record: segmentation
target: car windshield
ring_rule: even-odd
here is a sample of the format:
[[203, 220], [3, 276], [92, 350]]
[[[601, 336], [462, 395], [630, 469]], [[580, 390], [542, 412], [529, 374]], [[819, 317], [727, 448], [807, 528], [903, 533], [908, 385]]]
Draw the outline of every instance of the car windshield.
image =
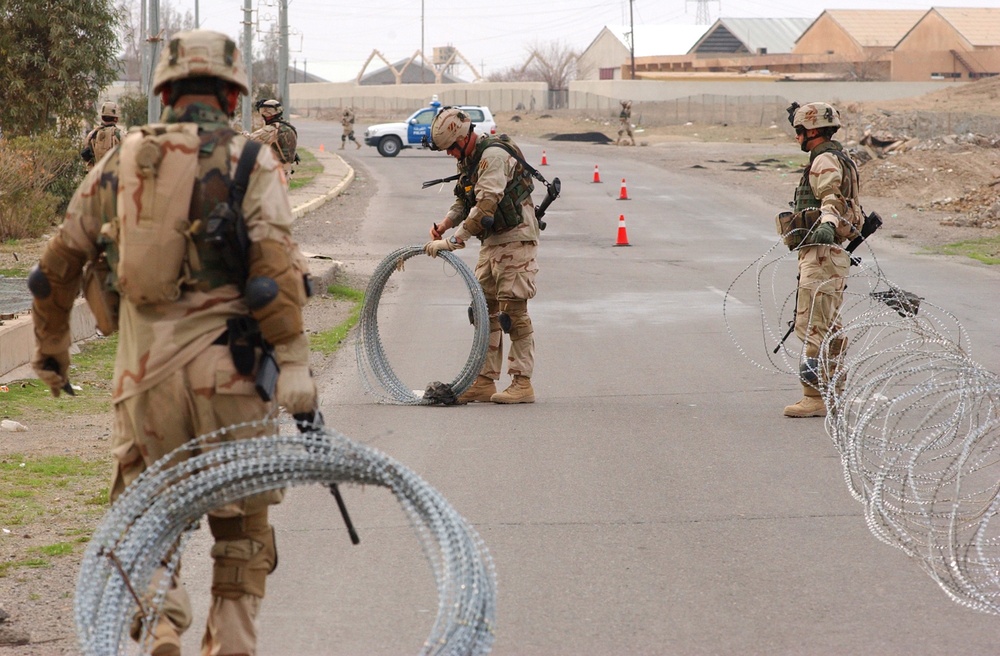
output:
[[434, 110], [428, 109], [416, 114], [411, 121], [413, 123], [419, 125], [429, 125], [431, 124], [436, 113]]
[[477, 123], [484, 122], [485, 118], [481, 109], [469, 109], [465, 110], [468, 115], [473, 123]]

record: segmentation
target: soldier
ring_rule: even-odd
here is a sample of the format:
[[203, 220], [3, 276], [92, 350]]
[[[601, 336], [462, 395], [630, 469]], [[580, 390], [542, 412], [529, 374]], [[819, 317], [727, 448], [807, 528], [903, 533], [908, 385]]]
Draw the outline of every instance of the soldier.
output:
[[795, 102], [788, 108], [789, 120], [796, 132], [796, 139], [803, 151], [809, 153], [809, 163], [795, 192], [793, 210], [809, 231], [798, 251], [799, 277], [796, 302], [795, 333], [804, 343], [804, 356], [800, 364], [800, 377], [804, 398], [784, 409], [784, 415], [790, 417], [824, 417], [827, 409], [820, 392], [826, 382], [832, 379], [843, 358], [847, 343], [846, 336], [830, 340], [825, 366], [819, 367], [820, 346], [829, 332], [840, 330], [839, 313], [851, 257], [842, 246], [843, 242], [858, 235], [863, 222], [863, 215], [859, 199], [859, 177], [855, 163], [832, 138], [841, 125], [839, 112], [829, 103], [815, 102], [800, 106]]
[[630, 145], [634, 146], [635, 142], [631, 122], [631, 114], [632, 100], [622, 100], [620, 103], [622, 108], [619, 116], [620, 122], [618, 133], [618, 138], [615, 145], [621, 145], [623, 134], [627, 134], [629, 141], [624, 145]]
[[[427, 254], [435, 258], [439, 252], [460, 249], [475, 235], [482, 241], [475, 273], [484, 291], [490, 316], [490, 338], [487, 358], [474, 384], [458, 398], [460, 402], [533, 403], [535, 398], [531, 382], [534, 363], [534, 344], [532, 323], [527, 310], [528, 301], [536, 294], [535, 278], [538, 270], [536, 259], [539, 229], [531, 196], [533, 185], [519, 148], [505, 135], [498, 137], [477, 135], [467, 114], [457, 108], [444, 108], [431, 123], [432, 149], [446, 152], [457, 159], [460, 178], [456, 191], [457, 198], [441, 223], [431, 226], [431, 240], [423, 247]], [[513, 381], [502, 393], [495, 390], [501, 373], [503, 352], [502, 333], [508, 333], [510, 341], [507, 369]], [[443, 234], [455, 225], [458, 229], [450, 239], [443, 239]]]
[[350, 107], [346, 107], [343, 111], [341, 120], [341, 124], [343, 129], [342, 138], [342, 143], [340, 149], [345, 149], [346, 141], [349, 140], [355, 143], [356, 149], [360, 149], [361, 145], [355, 138], [354, 130], [355, 116], [353, 111]]
[[[113, 502], [151, 464], [197, 436], [238, 423], [258, 421], [225, 434], [222, 439], [242, 439], [274, 432], [274, 425], [263, 422], [281, 407], [294, 414], [315, 412], [318, 393], [309, 369], [309, 345], [301, 317], [308, 286], [306, 261], [291, 237], [292, 218], [282, 170], [269, 148], [251, 149], [229, 126], [240, 95], [248, 92], [242, 56], [232, 39], [218, 32], [195, 30], [178, 33], [167, 43], [154, 74], [153, 86], [165, 105], [163, 122], [131, 131], [120, 146], [90, 171], [72, 198], [64, 221], [30, 275], [36, 345], [31, 366], [55, 396], [69, 388], [70, 311], [84, 281], [100, 262], [108, 264], [105, 294], [86, 294], [104, 332], [120, 330], [112, 393], [114, 420], [111, 449], [115, 460], [110, 496]], [[212, 601], [202, 642], [202, 654], [255, 654], [255, 619], [265, 592], [265, 579], [278, 563], [273, 530], [268, 521], [268, 506], [280, 502], [283, 490], [255, 495], [209, 512], [207, 523], [214, 539]], [[175, 572], [155, 627], [146, 627], [154, 638], [150, 652], [159, 656], [180, 654], [180, 635], [191, 623], [190, 602]], [[254, 391], [259, 354], [269, 344], [280, 367], [274, 402], [266, 402]], [[229, 203], [231, 181], [249, 171], [241, 218], [208, 221], [219, 204]], [[102, 303], [111, 289], [119, 305], [115, 313]], [[143, 618], [136, 616], [131, 637], [139, 640]], [[249, 241], [240, 243], [237, 221], [244, 221]]]
[[270, 146], [277, 161], [282, 165], [286, 178], [293, 173], [292, 165], [299, 161], [296, 151], [297, 145], [297, 131], [292, 125], [283, 119], [283, 107], [277, 100], [269, 99], [257, 102], [257, 108], [265, 125], [251, 134], [249, 138], [264, 144]]
[[120, 115], [117, 103], [108, 101], [103, 104], [100, 111], [102, 125], [92, 130], [85, 139], [85, 147], [81, 152], [81, 156], [86, 163], [88, 171], [108, 152], [117, 147], [125, 136], [125, 132], [117, 125]]

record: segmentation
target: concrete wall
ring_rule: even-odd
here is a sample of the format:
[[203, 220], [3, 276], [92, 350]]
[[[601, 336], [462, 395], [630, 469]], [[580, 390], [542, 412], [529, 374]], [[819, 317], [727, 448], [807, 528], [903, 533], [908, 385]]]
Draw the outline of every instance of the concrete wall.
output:
[[604, 111], [612, 108], [617, 117], [619, 100], [629, 98], [636, 102], [676, 100], [698, 95], [783, 97], [801, 102], [820, 99], [834, 103], [886, 100], [919, 96], [942, 88], [942, 82], [822, 82], [736, 81], [713, 82], [703, 81], [656, 81], [644, 80], [578, 81], [570, 82], [569, 105], [571, 109]]
[[531, 107], [531, 99], [534, 94], [536, 110], [547, 109], [548, 86], [541, 82], [509, 83], [422, 84], [360, 86], [352, 82], [339, 83], [302, 83], [290, 85], [291, 106], [296, 113], [310, 115], [327, 111], [338, 111], [345, 106], [350, 106], [363, 115], [374, 116], [390, 116], [402, 119], [417, 109], [427, 106], [434, 94], [445, 105], [486, 105], [494, 112], [511, 112], [521, 103], [525, 108]]

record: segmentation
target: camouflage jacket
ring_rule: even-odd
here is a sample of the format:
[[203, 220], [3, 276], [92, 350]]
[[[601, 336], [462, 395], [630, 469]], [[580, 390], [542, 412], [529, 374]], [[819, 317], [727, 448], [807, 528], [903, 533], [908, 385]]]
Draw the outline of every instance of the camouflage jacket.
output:
[[96, 128], [95, 128], [88, 134], [85, 140], [85, 146], [88, 147], [93, 155], [93, 159], [90, 164], [96, 163], [108, 152], [118, 146], [125, 137], [125, 131], [114, 123], [104, 123]]
[[[458, 163], [458, 172], [471, 184], [475, 202], [473, 207], [467, 208], [466, 202], [459, 197], [451, 206], [446, 216], [457, 228], [456, 235], [464, 241], [483, 233], [481, 222], [484, 216], [494, 216], [508, 186], [513, 181], [518, 165], [517, 160], [502, 147], [490, 147], [484, 149], [475, 171], [466, 170], [470, 160], [463, 160]], [[519, 205], [523, 220], [520, 225], [502, 232], [491, 234], [483, 240], [483, 245], [495, 245], [519, 241], [538, 241], [540, 233], [533, 204], [530, 195]]]
[[[149, 389], [195, 358], [224, 332], [228, 318], [250, 315], [237, 284], [223, 284], [215, 287], [184, 285], [176, 301], [137, 306], [122, 294], [119, 312], [119, 340], [112, 390], [113, 401], [117, 402]], [[71, 199], [59, 236], [70, 249], [92, 260], [107, 241], [107, 234], [119, 216], [143, 216], [144, 192], [128, 198], [118, 196], [121, 153], [136, 150], [125, 145], [145, 137], [140, 129], [127, 134], [125, 143], [87, 175]], [[250, 242], [271, 240], [281, 244], [295, 268], [307, 272], [307, 264], [291, 236], [292, 215], [283, 176], [269, 149], [263, 148], [259, 153], [242, 205]], [[212, 186], [222, 184], [228, 191], [228, 180], [235, 171], [245, 138], [232, 132], [226, 114], [206, 105], [194, 104], [178, 117], [170, 107], [163, 113], [166, 123], [195, 123], [203, 144], [199, 153], [197, 174], [202, 182], [191, 202], [192, 209], [200, 198], [207, 205], [223, 190]], [[153, 203], [171, 201], [156, 194]], [[152, 155], [140, 149], [140, 157]]]
[[820, 211], [820, 221], [832, 222], [835, 226], [838, 240], [852, 238], [863, 223], [863, 216], [859, 196], [860, 183], [857, 168], [837, 141], [827, 141], [814, 148], [810, 153], [810, 163], [796, 192], [796, 210], [808, 207], [818, 207]]
[[352, 130], [355, 122], [354, 114], [350, 112], [347, 112], [341, 116], [341, 123], [342, 127], [346, 130]]
[[295, 157], [297, 145], [297, 132], [291, 124], [281, 120], [276, 120], [255, 131], [250, 135], [250, 139], [268, 145], [272, 149], [274, 157], [283, 165], [290, 166]]

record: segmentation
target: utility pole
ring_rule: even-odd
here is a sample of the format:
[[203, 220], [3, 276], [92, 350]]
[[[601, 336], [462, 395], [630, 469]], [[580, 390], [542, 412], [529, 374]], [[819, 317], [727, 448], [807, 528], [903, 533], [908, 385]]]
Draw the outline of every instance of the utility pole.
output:
[[[694, 0], [697, 2], [696, 19], [696, 25], [707, 25], [711, 22], [708, 4], [711, 0]], [[720, 9], [721, 7], [721, 0], [720, 2]]]
[[153, 91], [153, 75], [159, 58], [160, 44], [161, 39], [159, 21], [159, 0], [150, 0], [147, 13], [148, 27], [146, 34], [147, 50], [149, 54], [147, 65], [149, 85], [147, 89], [147, 123], [153, 123], [158, 122], [161, 111], [159, 98]]
[[421, 83], [425, 82], [424, 74], [426, 67], [425, 52], [424, 29], [424, 0], [421, 0], [421, 50], [420, 48], [421, 56]]
[[195, 0], [194, 9], [195, 9], [194, 18], [194, 25], [195, 29], [200, 29], [199, 8], [199, 0]]
[[253, 37], [252, 22], [252, 0], [244, 0], [244, 19], [243, 23], [244, 31], [244, 50], [243, 54], [249, 90], [248, 94], [244, 97], [242, 111], [242, 121], [244, 130], [248, 132], [253, 132], [252, 114], [253, 92], [252, 61], [253, 63], [252, 41]]
[[635, 44], [633, 12], [633, 0], [629, 0], [630, 20], [630, 39], [629, 37], [630, 44], [631, 66], [630, 79], [635, 80]]
[[288, 41], [288, 0], [279, 0], [279, 34], [278, 91], [280, 95], [280, 100], [285, 107], [290, 113], [291, 105], [288, 78], [288, 58], [289, 54]]

